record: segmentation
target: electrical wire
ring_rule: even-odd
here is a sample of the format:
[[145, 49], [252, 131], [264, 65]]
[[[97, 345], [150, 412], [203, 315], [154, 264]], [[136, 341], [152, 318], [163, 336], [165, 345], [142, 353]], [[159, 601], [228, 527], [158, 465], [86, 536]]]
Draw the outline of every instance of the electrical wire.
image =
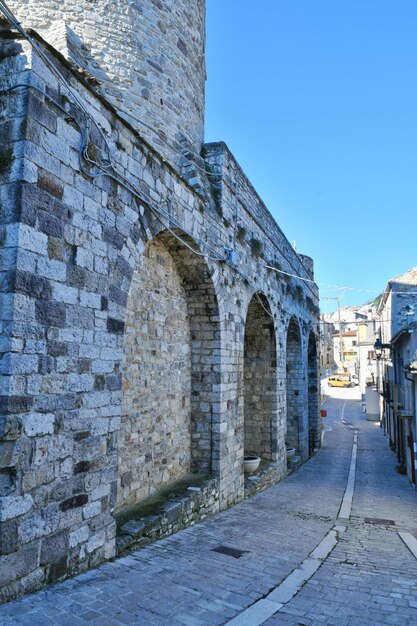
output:
[[103, 131], [99, 124], [93, 118], [85, 106], [82, 100], [78, 95], [75, 89], [71, 86], [63, 75], [55, 65], [51, 61], [46, 53], [28, 33], [13, 13], [4, 0], [0, 0], [0, 10], [13, 27], [25, 38], [39, 55], [58, 80], [58, 84], [62, 84], [70, 95], [71, 94], [78, 106], [85, 114], [90, 121], [94, 124], [101, 136], [107, 149], [110, 161], [110, 149]]
[[[78, 108], [85, 116], [85, 124], [84, 129], [72, 116], [72, 121], [75, 123], [81, 134], [81, 140], [78, 152], [78, 158], [80, 170], [86, 177], [95, 178], [101, 176], [107, 176], [122, 186], [138, 200], [145, 203], [164, 228], [186, 247], [195, 254], [216, 261], [227, 261], [226, 256], [220, 256], [205, 242], [197, 241], [200, 245], [212, 251], [209, 255], [196, 249], [171, 229], [166, 219], [176, 227], [186, 232], [171, 215], [164, 215], [161, 210], [153, 206], [153, 201], [146, 194], [138, 192], [132, 183], [118, 171], [111, 159], [111, 152], [102, 128], [97, 123], [84, 105], [81, 99], [62, 74], [40, 47], [28, 33], [14, 15], [4, 0], [0, 0], [0, 10], [11, 24], [30, 44], [37, 52], [49, 69], [54, 73], [58, 80], [58, 85], [62, 84], [75, 101], [71, 103]], [[108, 158], [104, 160], [98, 161], [91, 159], [89, 153], [90, 135], [88, 121], [92, 122], [97, 129], [106, 147]], [[29, 84], [17, 84], [0, 93], [8, 92], [20, 88], [30, 88], [35, 90], [52, 103], [68, 117], [69, 112], [52, 97], [35, 85]], [[218, 175], [202, 167], [171, 146], [175, 152], [209, 177]], [[232, 263], [228, 264], [240, 273], [251, 285], [251, 279]], [[83, 160], [98, 169], [98, 171], [87, 171], [83, 165]], [[314, 280], [306, 279], [298, 275], [286, 273], [291, 276], [314, 284]], [[235, 212], [237, 219], [237, 207], [232, 208], [227, 202], [223, 200], [228, 207]], [[265, 267], [278, 271], [277, 269], [265, 264]], [[152, 127], [140, 121], [152, 131]], [[115, 174], [110, 171], [110, 168], [114, 170]], [[191, 233], [185, 233], [191, 237]]]
[[259, 293], [255, 293], [255, 296], [258, 302], [267, 315], [272, 318], [274, 317], [271, 311], [268, 311], [264, 304], [263, 304], [261, 299], [259, 295]]
[[[103, 139], [109, 159], [99, 162], [90, 159], [88, 151], [89, 143], [89, 131], [87, 121], [82, 144], [81, 153], [85, 161], [95, 166], [105, 170], [112, 168], [117, 171], [115, 166], [110, 157], [111, 153], [107, 140], [101, 127], [93, 118], [78, 95], [55, 65], [50, 60], [43, 50], [27, 32], [15, 16], [4, 0], [0, 0], [0, 9], [11, 24], [20, 34], [24, 36], [67, 90], [75, 99], [78, 107], [95, 126]], [[329, 288], [336, 291], [350, 291], [385, 295], [391, 293], [399, 296], [399, 292], [387, 291], [380, 292], [376, 290], [364, 289], [346, 286], [339, 286], [317, 281], [284, 271], [270, 265], [266, 264], [266, 268], [274, 271], [280, 274], [299, 279], [306, 283], [310, 283]], [[189, 158], [171, 144], [168, 147], [208, 177], [218, 177], [218, 175], [204, 167], [199, 166], [197, 162]], [[143, 198], [130, 185], [127, 180], [118, 173], [118, 179], [108, 173], [108, 175], [141, 200]], [[69, 113], [53, 99], [40, 89], [33, 85], [25, 85], [12, 86], [12, 90], [20, 86], [27, 86], [37, 90], [62, 111], [66, 114]], [[164, 227], [183, 244], [197, 255], [206, 256], [197, 250], [171, 231], [165, 222], [159, 220]], [[138, 120], [139, 124], [147, 128], [160, 139], [164, 139], [158, 131], [142, 120]], [[87, 173], [83, 167], [83, 174], [93, 178], [104, 175], [104, 171]], [[234, 213], [236, 220], [235, 229], [237, 225], [237, 209], [229, 204], [226, 200], [222, 200]], [[146, 202], [154, 214], [159, 218], [157, 211], [152, 205], [150, 198], [146, 198]], [[226, 257], [208, 256], [212, 260], [224, 261]], [[400, 294], [409, 295], [417, 295], [416, 291], [404, 291]], [[123, 178], [128, 183], [129, 187], [124, 183]]]
[[[110, 158], [111, 153], [105, 136], [101, 128], [87, 110], [76, 92], [69, 84], [62, 74], [40, 47], [27, 32], [11, 11], [4, 0], [0, 0], [0, 8], [10, 22], [28, 41], [40, 55], [44, 61], [57, 77], [62, 81], [69, 93], [73, 95], [79, 106], [91, 120], [98, 130], [106, 146], [108, 155], [108, 163], [103, 162], [99, 164], [103, 167], [115, 167]], [[182, 152], [178, 150], [171, 144], [169, 144], [170, 149], [187, 161], [194, 167], [208, 177], [218, 177], [218, 175], [204, 167], [199, 166], [196, 160], [192, 160]], [[138, 120], [139, 124], [144, 126], [156, 135], [160, 140], [164, 139], [158, 131], [142, 120]], [[232, 207], [223, 197], [222, 200], [234, 214], [237, 213], [237, 207]], [[291, 261], [281, 252], [281, 253], [289, 264], [292, 265]], [[272, 241], [271, 236], [262, 229], [264, 233]], [[236, 232], [237, 222], [236, 220], [234, 234], [236, 238]], [[92, 162], [88, 157], [88, 150], [86, 160]], [[89, 174], [94, 177], [96, 174]], [[316, 281], [308, 281], [313, 283]]]

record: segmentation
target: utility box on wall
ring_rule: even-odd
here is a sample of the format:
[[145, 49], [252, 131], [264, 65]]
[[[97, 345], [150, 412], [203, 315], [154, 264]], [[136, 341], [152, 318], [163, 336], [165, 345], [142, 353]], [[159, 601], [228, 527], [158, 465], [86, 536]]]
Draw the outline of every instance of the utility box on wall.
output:
[[365, 399], [366, 401], [366, 419], [369, 421], [379, 421], [380, 417], [379, 406], [379, 395], [377, 391], [375, 386], [367, 386], [366, 389]]

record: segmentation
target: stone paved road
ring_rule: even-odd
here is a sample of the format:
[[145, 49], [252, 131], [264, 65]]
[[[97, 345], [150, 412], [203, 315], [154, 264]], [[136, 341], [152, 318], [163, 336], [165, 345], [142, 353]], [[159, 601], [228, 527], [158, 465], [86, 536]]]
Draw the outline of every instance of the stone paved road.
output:
[[[332, 552], [313, 576], [281, 610], [267, 620], [264, 624], [358, 626], [417, 625], [417, 561], [398, 536], [398, 529], [417, 533], [417, 496], [405, 478], [394, 472], [395, 460], [379, 427], [365, 420], [353, 389], [336, 389], [327, 401], [328, 417], [325, 423], [332, 429], [325, 433], [324, 445], [319, 454], [283, 482], [229, 510], [174, 535], [82, 575], [0, 608], [0, 624], [63, 625], [90, 624], [104, 626], [127, 624], [170, 626], [182, 625], [199, 626], [223, 624], [241, 613], [279, 584], [308, 556], [335, 523], [346, 486], [349, 469], [354, 427], [359, 430], [357, 471], [352, 513], [347, 529]], [[220, 544], [248, 551], [238, 559], [211, 551]], [[367, 524], [365, 516], [395, 520], [395, 526]], [[344, 422], [340, 419], [344, 405]]]

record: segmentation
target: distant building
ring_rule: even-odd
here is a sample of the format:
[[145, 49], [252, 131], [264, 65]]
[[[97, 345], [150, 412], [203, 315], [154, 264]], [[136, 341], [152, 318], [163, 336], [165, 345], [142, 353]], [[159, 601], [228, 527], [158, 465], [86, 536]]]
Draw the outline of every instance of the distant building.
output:
[[334, 353], [333, 338], [335, 331], [334, 324], [325, 320], [323, 315], [321, 315], [320, 320], [320, 375], [322, 378], [328, 376], [338, 369], [334, 359]]
[[[332, 371], [345, 372], [358, 376], [362, 397], [364, 399], [366, 386], [376, 383], [376, 361], [373, 346], [375, 342], [377, 327], [376, 306], [372, 303], [367, 303], [363, 305], [338, 308], [335, 312], [321, 315], [321, 371], [327, 359], [332, 365]], [[331, 346], [332, 356], [328, 356], [327, 352]]]
[[376, 311], [376, 307], [371, 307], [368, 312], [370, 318], [360, 321], [358, 324], [358, 368], [359, 383], [362, 397], [364, 399], [367, 386], [373, 386], [376, 384], [377, 364], [374, 348], [375, 341], [377, 337], [378, 329]]
[[351, 374], [358, 374], [358, 330], [351, 330], [343, 332], [334, 334], [333, 338], [334, 354], [334, 359], [339, 372], [347, 372]]

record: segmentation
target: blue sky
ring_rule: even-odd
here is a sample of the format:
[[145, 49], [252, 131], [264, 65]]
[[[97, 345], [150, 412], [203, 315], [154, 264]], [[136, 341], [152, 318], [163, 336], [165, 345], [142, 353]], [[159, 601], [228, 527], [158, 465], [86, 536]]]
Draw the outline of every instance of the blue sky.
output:
[[[370, 291], [346, 291], [341, 304], [361, 304], [383, 290], [388, 280], [417, 264], [417, 1], [410, 0], [207, 0], [207, 52], [206, 141], [225, 141], [290, 241], [296, 240], [297, 250], [314, 257], [317, 282]], [[334, 296], [339, 294], [320, 284], [322, 296]], [[335, 308], [334, 302], [322, 300], [323, 311]]]

